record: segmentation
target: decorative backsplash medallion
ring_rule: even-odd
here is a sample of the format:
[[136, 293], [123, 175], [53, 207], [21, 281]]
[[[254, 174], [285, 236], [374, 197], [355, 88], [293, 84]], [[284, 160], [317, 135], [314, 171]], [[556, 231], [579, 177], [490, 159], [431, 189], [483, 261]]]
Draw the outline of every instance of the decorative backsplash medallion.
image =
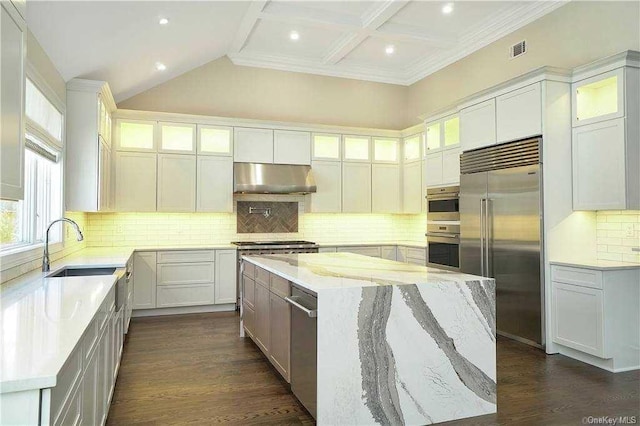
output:
[[298, 202], [275, 202], [237, 201], [237, 233], [293, 233], [298, 232]]

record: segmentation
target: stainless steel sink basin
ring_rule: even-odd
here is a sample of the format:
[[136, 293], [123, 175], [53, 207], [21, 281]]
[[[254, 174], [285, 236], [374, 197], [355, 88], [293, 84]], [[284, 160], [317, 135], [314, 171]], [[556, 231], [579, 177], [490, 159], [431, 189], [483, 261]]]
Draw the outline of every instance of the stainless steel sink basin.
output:
[[51, 274], [47, 275], [47, 277], [62, 277], [85, 276], [108, 275], [114, 275], [116, 268], [112, 267], [108, 268], [78, 268], [70, 267], [68, 268], [64, 268], [55, 272]]

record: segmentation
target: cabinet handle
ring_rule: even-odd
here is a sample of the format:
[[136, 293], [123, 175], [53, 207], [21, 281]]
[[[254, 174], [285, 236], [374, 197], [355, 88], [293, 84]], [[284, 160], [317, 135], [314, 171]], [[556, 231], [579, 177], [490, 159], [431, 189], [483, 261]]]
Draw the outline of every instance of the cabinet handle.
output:
[[317, 316], [317, 310], [311, 310], [305, 307], [293, 299], [289, 297], [285, 297], [284, 300], [293, 306], [301, 310], [307, 314], [310, 318], [316, 318]]

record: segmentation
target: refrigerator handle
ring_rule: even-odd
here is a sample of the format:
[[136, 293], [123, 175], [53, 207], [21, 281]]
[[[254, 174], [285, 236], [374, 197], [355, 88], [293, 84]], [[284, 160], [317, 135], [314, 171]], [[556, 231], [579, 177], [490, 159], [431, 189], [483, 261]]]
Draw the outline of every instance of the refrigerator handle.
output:
[[485, 256], [484, 243], [484, 220], [485, 216], [483, 212], [484, 204], [484, 198], [481, 198], [480, 201], [480, 269], [480, 275], [485, 277], [484, 268], [484, 260]]
[[485, 225], [485, 261], [484, 261], [486, 272], [485, 277], [491, 277], [490, 262], [489, 263], [490, 257], [490, 243], [491, 239], [490, 218], [489, 207], [490, 209], [490, 199], [486, 197], [485, 202], [485, 207], [484, 211], [485, 215], [484, 221]]

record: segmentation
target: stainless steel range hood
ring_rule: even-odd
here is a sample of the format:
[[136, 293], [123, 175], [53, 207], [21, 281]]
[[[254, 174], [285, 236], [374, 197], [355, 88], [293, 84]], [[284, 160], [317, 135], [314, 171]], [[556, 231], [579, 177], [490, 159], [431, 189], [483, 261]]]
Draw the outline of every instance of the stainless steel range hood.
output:
[[303, 194], [316, 192], [316, 186], [310, 165], [287, 165], [252, 163], [234, 163], [234, 193], [263, 194]]

